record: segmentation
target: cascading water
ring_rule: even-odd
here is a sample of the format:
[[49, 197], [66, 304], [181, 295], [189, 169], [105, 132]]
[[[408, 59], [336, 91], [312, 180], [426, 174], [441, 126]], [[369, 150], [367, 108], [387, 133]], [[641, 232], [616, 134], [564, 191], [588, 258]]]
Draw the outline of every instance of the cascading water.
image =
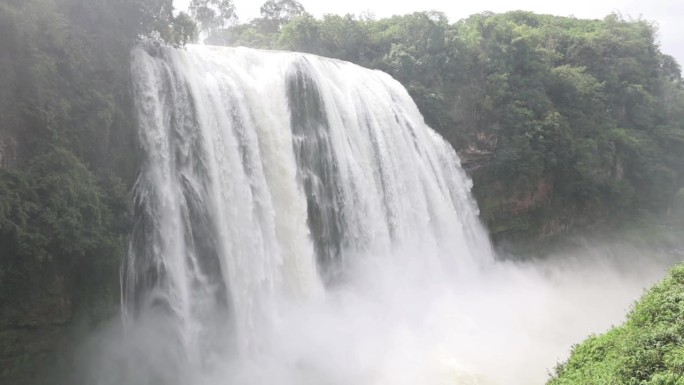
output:
[[123, 335], [116, 329], [94, 342], [74, 383], [105, 385], [279, 385], [481, 384], [518, 385], [544, 382], [545, 370], [566, 355], [570, 344], [617, 321], [647, 281], [663, 272], [635, 266], [636, 275], [619, 274], [607, 265], [565, 258], [559, 264], [495, 262], [469, 191], [472, 185], [461, 169], [455, 151], [425, 124], [405, 88], [386, 74], [339, 61], [304, 54], [189, 45], [184, 51], [167, 48], [137, 49], [133, 52], [132, 73], [144, 160], [135, 189], [136, 213], [128, 257], [122, 269]]
[[135, 189], [137, 214], [129, 256], [124, 269], [123, 290], [126, 312], [131, 319], [141, 312], [163, 311], [173, 318], [179, 332], [179, 341], [189, 358], [201, 362], [217, 348], [233, 345], [239, 355], [260, 350], [260, 336], [277, 320], [281, 304], [321, 295], [324, 284], [332, 287], [346, 281], [353, 265], [366, 259], [399, 264], [399, 255], [419, 259], [429, 274], [470, 270], [489, 252], [486, 235], [478, 224], [476, 208], [469, 194], [470, 182], [461, 170], [455, 151], [426, 125], [406, 90], [388, 75], [344, 62], [304, 54], [193, 46], [183, 50], [160, 48], [152, 54], [142, 49], [134, 50], [132, 69], [145, 162]]

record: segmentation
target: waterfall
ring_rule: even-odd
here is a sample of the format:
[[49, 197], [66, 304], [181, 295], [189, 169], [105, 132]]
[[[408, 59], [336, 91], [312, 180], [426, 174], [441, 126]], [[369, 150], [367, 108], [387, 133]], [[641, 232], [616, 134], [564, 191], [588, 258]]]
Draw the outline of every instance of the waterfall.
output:
[[142, 161], [134, 191], [135, 214], [128, 254], [121, 271], [123, 323], [117, 320], [87, 338], [65, 383], [89, 385], [519, 385], [544, 383], [552, 366], [566, 358], [571, 345], [620, 321], [632, 301], [655, 279], [662, 276], [667, 263], [646, 250], [598, 246], [542, 259], [495, 259], [470, 194], [471, 183], [461, 168], [455, 151], [427, 125], [405, 89], [388, 75], [340, 61], [305, 54], [190, 45], [182, 50], [160, 47], [133, 50], [131, 69], [137, 112]]
[[[359, 292], [391, 279], [392, 295], [412, 296], [424, 286], [465, 278], [492, 258], [487, 236], [478, 222], [476, 206], [470, 194], [471, 182], [461, 168], [456, 151], [427, 126], [407, 91], [387, 74], [340, 61], [305, 54], [190, 45], [182, 50], [168, 48], [136, 49], [132, 54], [132, 72], [143, 161], [135, 189], [135, 222], [128, 256], [122, 269], [123, 309], [127, 323], [153, 313], [170, 325], [173, 344], [188, 366], [208, 372], [228, 361], [263, 360], [287, 328], [313, 304], [341, 305], [350, 287]], [[308, 372], [311, 383], [339, 383], [314, 380], [326, 369], [311, 369], [301, 359], [294, 366]], [[289, 344], [281, 344], [279, 354], [298, 355]], [[244, 383], [261, 383], [251, 376]], [[316, 333], [309, 330], [314, 345]], [[356, 383], [373, 382], [355, 378]]]

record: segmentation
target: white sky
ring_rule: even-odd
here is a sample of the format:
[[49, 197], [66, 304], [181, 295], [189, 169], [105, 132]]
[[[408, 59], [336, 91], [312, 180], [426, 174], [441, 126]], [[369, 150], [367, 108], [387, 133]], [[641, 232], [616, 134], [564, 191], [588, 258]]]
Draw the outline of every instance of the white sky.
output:
[[[370, 10], [377, 18], [420, 11], [437, 10], [445, 13], [452, 22], [483, 11], [503, 12], [513, 10], [526, 10], [535, 12], [565, 16], [573, 15], [579, 18], [601, 18], [614, 11], [621, 13], [625, 17], [641, 18], [656, 22], [659, 27], [661, 47], [662, 51], [675, 57], [684, 66], [684, 1], [680, 0], [573, 0], [569, 1], [547, 0], [471, 0], [467, 1], [457, 0], [298, 0], [308, 12], [319, 17], [326, 13], [341, 14], [351, 13], [357, 15]], [[259, 16], [259, 7], [267, 0], [233, 0], [236, 6], [238, 17], [242, 22]], [[190, 0], [174, 0], [177, 9], [185, 9]]]

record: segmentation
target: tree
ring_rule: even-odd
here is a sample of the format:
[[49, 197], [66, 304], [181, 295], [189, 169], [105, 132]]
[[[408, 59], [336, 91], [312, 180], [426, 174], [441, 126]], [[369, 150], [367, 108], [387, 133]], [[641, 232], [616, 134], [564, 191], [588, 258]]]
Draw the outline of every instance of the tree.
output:
[[305, 9], [297, 0], [269, 0], [260, 7], [261, 17], [258, 21], [264, 31], [270, 33], [279, 32], [283, 26], [295, 18], [304, 14], [305, 14]]
[[285, 49], [325, 55], [327, 52], [323, 50], [320, 28], [320, 22], [307, 13], [294, 19], [289, 23], [283, 27], [279, 37], [279, 44]]
[[191, 16], [196, 20], [199, 25], [199, 30], [204, 33], [210, 35], [220, 29], [226, 28], [233, 24], [237, 21], [237, 16], [235, 12], [235, 7], [232, 0], [192, 0], [189, 7]]
[[174, 44], [179, 45], [184, 45], [193, 41], [197, 38], [197, 25], [191, 17], [185, 12], [181, 12], [173, 19], [172, 26], [173, 34], [172, 39]]

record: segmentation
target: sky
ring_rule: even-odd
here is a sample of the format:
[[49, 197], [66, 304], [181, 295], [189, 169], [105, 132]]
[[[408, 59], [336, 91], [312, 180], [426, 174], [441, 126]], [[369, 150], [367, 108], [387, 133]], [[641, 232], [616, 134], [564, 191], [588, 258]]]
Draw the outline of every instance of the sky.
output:
[[[659, 40], [662, 51], [675, 57], [680, 64], [684, 64], [684, 1], [680, 0], [577, 0], [565, 1], [543, 0], [482, 0], [476, 1], [450, 0], [298, 0], [308, 12], [318, 17], [328, 13], [337, 14], [360, 14], [369, 11], [378, 18], [421, 11], [437, 10], [445, 13], [453, 23], [472, 14], [486, 11], [499, 12], [514, 10], [525, 10], [540, 13], [583, 18], [602, 18], [612, 12], [617, 12], [626, 17], [639, 18], [655, 22], [659, 30]], [[264, 0], [233, 0], [240, 20], [245, 21], [259, 16], [259, 9]], [[174, 0], [176, 8], [182, 10], [186, 8], [190, 0]]]

